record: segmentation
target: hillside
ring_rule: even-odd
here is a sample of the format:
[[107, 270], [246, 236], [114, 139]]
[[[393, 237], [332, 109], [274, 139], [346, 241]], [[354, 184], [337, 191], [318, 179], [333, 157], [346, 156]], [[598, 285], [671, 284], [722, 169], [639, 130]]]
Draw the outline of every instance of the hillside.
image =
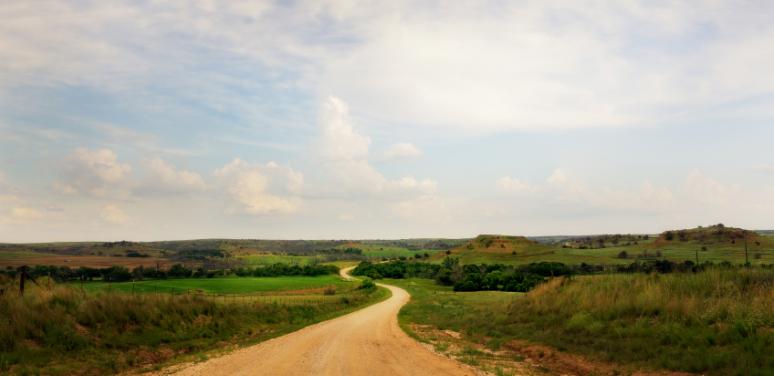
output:
[[544, 249], [540, 244], [525, 237], [521, 236], [491, 235], [480, 235], [457, 248], [455, 250], [489, 253], [502, 254], [511, 254], [520, 255], [542, 250]]
[[252, 239], [194, 239], [185, 240], [146, 242], [121, 241], [115, 242], [75, 242], [16, 244], [0, 244], [0, 267], [17, 267], [23, 265], [44, 265], [105, 267], [115, 265], [152, 267], [181, 263], [196, 267], [203, 265], [222, 267], [246, 265], [264, 265], [278, 263], [303, 264], [341, 260], [359, 260], [364, 258], [411, 257], [445, 251], [465, 243], [470, 239], [411, 239], [389, 240], [274, 240]]
[[494, 235], [488, 234], [483, 234], [466, 242], [459, 246], [445, 252], [440, 252], [433, 256], [434, 260], [438, 261], [449, 255], [460, 258], [460, 261], [464, 264], [481, 263], [519, 263], [522, 259], [537, 257], [554, 253], [551, 247], [534, 241], [522, 236]]
[[706, 227], [700, 226], [696, 228], [688, 229], [672, 230], [666, 231], [659, 235], [654, 244], [657, 246], [669, 244], [675, 242], [692, 242], [707, 245], [713, 244], [717, 245], [726, 244], [734, 244], [738, 241], [742, 242], [746, 239], [750, 243], [760, 243], [762, 236], [753, 231], [731, 227], [727, 227], [722, 224], [718, 224]]

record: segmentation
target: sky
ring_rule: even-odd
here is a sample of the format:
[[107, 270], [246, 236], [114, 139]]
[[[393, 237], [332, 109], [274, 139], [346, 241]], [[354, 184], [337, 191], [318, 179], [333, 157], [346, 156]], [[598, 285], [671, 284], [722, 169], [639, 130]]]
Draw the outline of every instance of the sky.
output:
[[754, 229], [774, 229], [774, 1], [369, 1], [7, 1], [0, 2], [0, 242], [227, 238], [318, 239], [469, 237], [482, 233], [525, 235], [646, 233], [718, 223]]

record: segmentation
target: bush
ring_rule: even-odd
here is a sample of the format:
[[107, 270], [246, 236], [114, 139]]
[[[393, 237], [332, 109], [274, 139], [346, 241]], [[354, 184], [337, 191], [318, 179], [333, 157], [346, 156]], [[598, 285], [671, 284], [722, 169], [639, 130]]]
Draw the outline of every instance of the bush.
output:
[[376, 289], [376, 284], [370, 279], [364, 279], [358, 288], [360, 290], [366, 290], [370, 291]]

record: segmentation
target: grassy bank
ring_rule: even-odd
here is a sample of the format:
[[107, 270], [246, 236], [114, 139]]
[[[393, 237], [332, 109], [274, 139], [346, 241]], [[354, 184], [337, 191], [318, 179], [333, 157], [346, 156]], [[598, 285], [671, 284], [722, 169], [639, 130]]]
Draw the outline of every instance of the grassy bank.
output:
[[411, 324], [427, 325], [462, 332], [470, 342], [484, 344], [490, 348], [508, 348], [514, 339], [549, 345], [561, 351], [584, 355], [588, 359], [616, 364], [626, 369], [663, 369], [711, 374], [767, 375], [774, 374], [774, 290], [774, 269], [714, 269], [705, 272], [654, 275], [628, 274], [585, 276], [572, 279], [557, 278], [524, 295], [508, 296], [491, 296], [492, 292], [453, 293], [428, 281], [416, 280], [395, 280], [390, 282], [406, 287], [414, 298], [400, 314], [401, 323], [411, 331]]
[[390, 294], [384, 289], [369, 291], [355, 289], [352, 281], [353, 288], [335, 295], [336, 299], [328, 299], [306, 304], [269, 304], [258, 302], [235, 302], [227, 303], [197, 295], [148, 294], [130, 294], [117, 291], [86, 293], [70, 286], [59, 285], [48, 288], [31, 287], [22, 299], [15, 293], [6, 293], [0, 300], [0, 374], [67, 374], [98, 375], [114, 373], [131, 368], [145, 368], [198, 354], [211, 349], [254, 343], [292, 331], [304, 326], [352, 311], [385, 298]]

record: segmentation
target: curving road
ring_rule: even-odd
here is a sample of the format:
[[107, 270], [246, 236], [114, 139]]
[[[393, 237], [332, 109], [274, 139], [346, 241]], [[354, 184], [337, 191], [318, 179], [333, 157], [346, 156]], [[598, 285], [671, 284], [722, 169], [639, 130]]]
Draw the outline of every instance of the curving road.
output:
[[[389, 285], [380, 285], [389, 289], [393, 293], [389, 299], [352, 313], [307, 327], [295, 332], [235, 351], [227, 355], [196, 364], [178, 371], [177, 375], [363, 375], [374, 376], [391, 375], [476, 375], [471, 368], [455, 361], [435, 354], [406, 335], [398, 326], [397, 314], [401, 307], [409, 301], [410, 295], [403, 289]], [[349, 278], [346, 272], [353, 268], [342, 270], [342, 276]]]

